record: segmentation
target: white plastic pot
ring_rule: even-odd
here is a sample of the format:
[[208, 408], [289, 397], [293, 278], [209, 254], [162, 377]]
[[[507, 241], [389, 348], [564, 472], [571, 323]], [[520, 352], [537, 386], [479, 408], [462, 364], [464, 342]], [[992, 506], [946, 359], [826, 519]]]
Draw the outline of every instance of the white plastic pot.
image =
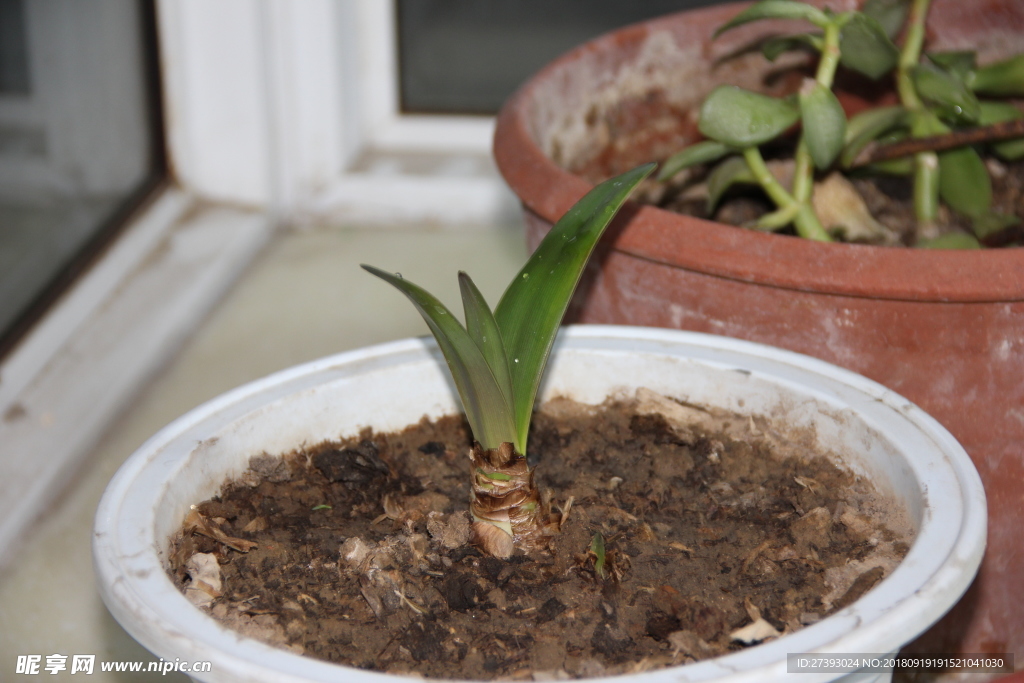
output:
[[[805, 356], [739, 340], [662, 329], [608, 326], [579, 326], [564, 330], [557, 343], [542, 396], [564, 395], [586, 403], [600, 403], [609, 395], [630, 394], [640, 385], [689, 402], [767, 417], [815, 436], [817, 449], [839, 455], [849, 469], [869, 477], [878, 488], [902, 501], [918, 531], [907, 557], [893, 573], [852, 605], [809, 627], [765, 644], [713, 660], [631, 676], [638, 683], [716, 680], [753, 683], [787, 677], [787, 653], [891, 653], [923, 631], [959, 600], [977, 571], [986, 541], [986, 502], [980, 479], [966, 453], [943, 427], [904, 398], [863, 377]], [[156, 434], [125, 463], [108, 486], [96, 516], [94, 554], [102, 596], [113, 615], [136, 640], [167, 662], [211, 662], [211, 673], [193, 675], [203, 682], [241, 681], [381, 683], [395, 677], [335, 665], [274, 648], [231, 632], [186, 600], [167, 576], [168, 539], [178, 530], [190, 506], [216, 494], [225, 479], [242, 474], [253, 454], [288, 452], [301, 445], [358, 434], [363, 427], [390, 430], [457, 411], [457, 404], [443, 360], [432, 341], [411, 339], [345, 353], [286, 370], [234, 390], [190, 412]], [[834, 674], [800, 674], [804, 683], [842, 678]]]

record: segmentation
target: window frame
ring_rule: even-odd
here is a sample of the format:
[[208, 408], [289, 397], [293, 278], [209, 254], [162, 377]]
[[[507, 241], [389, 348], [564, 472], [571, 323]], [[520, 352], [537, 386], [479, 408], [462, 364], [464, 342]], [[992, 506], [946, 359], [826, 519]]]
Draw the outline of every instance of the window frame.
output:
[[494, 170], [450, 176], [439, 166], [437, 173], [371, 172], [357, 169], [367, 155], [431, 154], [489, 160], [495, 117], [404, 114], [399, 106], [396, 11], [394, 2], [377, 0], [269, 0], [205, 3], [200, 0], [159, 0], [158, 11], [166, 68], [170, 155], [180, 183], [198, 195], [216, 200], [268, 206], [293, 220], [344, 219], [377, 222], [400, 220], [440, 220], [458, 223], [491, 221], [507, 213], [514, 201]]
[[[489, 160], [494, 118], [405, 115], [399, 111], [394, 4], [375, 0], [156, 0], [165, 141], [170, 179], [131, 217], [118, 237], [0, 362], [0, 550], [0, 567], [11, 559], [31, 526], [70, 483], [105, 431], [157, 369], [163, 365], [281, 225], [318, 221], [422, 227], [469, 225], [484, 229], [508, 222], [519, 207]], [[427, 154], [443, 158], [434, 171], [366, 166], [366, 157]], [[473, 160], [454, 174], [445, 161]]]

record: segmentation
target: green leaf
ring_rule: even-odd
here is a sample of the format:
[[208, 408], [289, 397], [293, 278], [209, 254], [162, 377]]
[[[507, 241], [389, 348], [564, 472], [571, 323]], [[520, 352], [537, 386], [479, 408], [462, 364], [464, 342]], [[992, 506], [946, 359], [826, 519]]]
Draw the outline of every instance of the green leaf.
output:
[[658, 181], [664, 181], [684, 169], [692, 166], [717, 160], [725, 155], [735, 151], [728, 146], [713, 140], [707, 140], [687, 147], [672, 156], [664, 162], [658, 176]]
[[706, 137], [732, 147], [741, 148], [759, 145], [776, 137], [793, 125], [799, 119], [799, 110], [790, 101], [774, 98], [729, 85], [723, 85], [713, 90], [701, 107], [699, 129]]
[[810, 48], [818, 52], [823, 49], [823, 42], [821, 34], [804, 33], [784, 36], [774, 36], [764, 41], [761, 45], [762, 54], [770, 61], [774, 61], [782, 54], [791, 50]]
[[[465, 315], [467, 331], [483, 355], [507, 404], [511, 408], [514, 404], [511, 376], [507, 356], [500, 332], [491, 310], [476, 285], [465, 272], [460, 271], [458, 277]], [[525, 448], [525, 443], [521, 444], [516, 443], [517, 448]]]
[[503, 442], [517, 443], [513, 413], [494, 377], [485, 357], [467, 331], [443, 304], [427, 291], [397, 275], [363, 264], [364, 269], [390, 283], [407, 296], [422, 316], [436, 339], [450, 369], [474, 437], [486, 449], [496, 448]]
[[596, 532], [592, 538], [590, 550], [595, 556], [595, 571], [600, 578], [604, 579], [606, 575], [604, 567], [606, 560], [606, 554], [604, 538], [600, 532]]
[[841, 158], [841, 165], [848, 168], [867, 145], [892, 129], [907, 125], [909, 120], [907, 112], [902, 106], [897, 105], [868, 110], [855, 115], [849, 120], [846, 128], [845, 143]]
[[951, 129], [938, 118], [935, 113], [926, 109], [908, 112], [908, 117], [910, 125], [911, 133], [913, 137], [925, 137], [949, 133]]
[[517, 443], [526, 443], [534, 403], [547, 360], [559, 326], [588, 260], [599, 238], [634, 188], [654, 170], [655, 164], [651, 163], [637, 168], [602, 183], [589, 192], [560, 219], [544, 239], [506, 290], [495, 310], [495, 318], [508, 356], [512, 382]]
[[1018, 54], [1005, 60], [977, 68], [973, 80], [970, 85], [975, 92], [985, 95], [1000, 96], [1024, 96], [1024, 54]]
[[836, 97], [830, 89], [817, 82], [812, 82], [811, 86], [800, 91], [798, 98], [800, 108], [804, 139], [813, 162], [818, 169], [829, 168], [843, 147], [846, 127], [846, 118], [844, 110]]
[[792, 0], [761, 0], [739, 14], [731, 20], [716, 30], [714, 36], [716, 38], [726, 31], [746, 23], [766, 19], [778, 19], [805, 20], [821, 28], [829, 23], [829, 18], [824, 12], [810, 5]]
[[1014, 105], [1008, 102], [998, 101], [979, 101], [980, 110], [978, 124], [982, 126], [1024, 118], [1024, 112], [1019, 109]]
[[899, 50], [886, 34], [882, 26], [874, 17], [855, 11], [842, 27], [840, 34], [840, 62], [846, 67], [862, 73], [872, 79], [877, 79], [889, 72], [897, 65], [899, 58]]
[[909, 176], [914, 173], [915, 167], [913, 158], [909, 157], [887, 160], [869, 164], [859, 169], [866, 173], [891, 175], [898, 176]]
[[713, 169], [707, 178], [708, 198], [707, 209], [710, 214], [717, 205], [724, 193], [734, 184], [757, 184], [756, 178], [746, 162], [742, 157], [734, 156], [728, 158]]
[[963, 147], [938, 153], [939, 162], [939, 196], [952, 208], [961, 213], [972, 217], [982, 215], [989, 212], [992, 199], [992, 188], [987, 169], [980, 155], [972, 147]]
[[911, 73], [915, 88], [920, 96], [934, 107], [941, 118], [956, 123], [975, 123], [979, 115], [979, 105], [977, 99], [958, 78], [930, 63], [922, 63], [914, 67]]
[[898, 34], [903, 26], [909, 11], [910, 0], [866, 0], [861, 9], [862, 13], [875, 19], [880, 25], [885, 33], [890, 39], [894, 39]]
[[[915, 162], [913, 157], [908, 156], [899, 158], [877, 162], [860, 167], [856, 171], [866, 174], [883, 174], [901, 176], [913, 175], [915, 168]], [[875, 140], [882, 146], [909, 138], [909, 129], [895, 129], [884, 134]]]
[[919, 248], [934, 249], [982, 249], [981, 245], [975, 237], [965, 233], [956, 232], [946, 234], [930, 240], [924, 240], [915, 245]]
[[972, 223], [972, 230], [979, 239], [984, 239], [988, 237], [1020, 224], [1022, 219], [1014, 215], [1003, 214], [994, 212], [990, 212], [973, 218]]
[[976, 53], [972, 51], [945, 51], [925, 54], [929, 60], [939, 67], [965, 83], [974, 78], [973, 73], [976, 63]]
[[[979, 125], [984, 126], [1024, 118], [1024, 113], [1015, 106], [1007, 102], [981, 101], [980, 106]], [[990, 144], [993, 152], [1004, 160], [1012, 161], [1024, 158], [1024, 138], [1018, 138]]]

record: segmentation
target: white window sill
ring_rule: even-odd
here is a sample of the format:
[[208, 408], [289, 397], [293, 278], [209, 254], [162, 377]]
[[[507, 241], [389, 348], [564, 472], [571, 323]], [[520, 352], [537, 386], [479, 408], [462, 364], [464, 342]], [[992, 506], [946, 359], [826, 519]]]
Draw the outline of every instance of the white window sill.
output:
[[0, 567], [12, 557], [10, 550], [76, 475], [83, 461], [113, 420], [126, 406], [142, 384], [176, 349], [267, 240], [274, 228], [268, 214], [200, 203], [178, 189], [167, 188], [141, 212], [111, 250], [79, 281], [0, 365], [0, 535]]

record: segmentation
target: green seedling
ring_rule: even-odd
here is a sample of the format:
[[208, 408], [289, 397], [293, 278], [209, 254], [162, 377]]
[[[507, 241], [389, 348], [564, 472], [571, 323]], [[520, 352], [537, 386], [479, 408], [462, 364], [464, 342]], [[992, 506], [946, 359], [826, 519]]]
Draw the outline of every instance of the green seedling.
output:
[[595, 573], [602, 579], [606, 578], [606, 572], [605, 568], [606, 560], [605, 541], [603, 536], [600, 532], [596, 532], [592, 538], [590, 547], [590, 551], [594, 556], [595, 560], [594, 565]]
[[[682, 170], [700, 164], [714, 164], [708, 175], [708, 212], [713, 211], [728, 189], [737, 184], [759, 185], [777, 208], [748, 227], [772, 231], [793, 225], [799, 236], [829, 242], [832, 236], [813, 209], [814, 175], [838, 170], [912, 175], [919, 246], [956, 248], [980, 246], [977, 240], [1019, 223], [1016, 217], [993, 213], [991, 180], [976, 146], [979, 135], [964, 135], [965, 129], [989, 126], [992, 153], [1006, 160], [1024, 159], [1024, 141], [1016, 131], [1024, 113], [1008, 102], [979, 99], [983, 97], [1019, 97], [1024, 95], [1024, 54], [981, 67], [971, 51], [924, 53], [925, 22], [930, 0], [866, 0], [859, 11], [834, 12], [794, 0], [760, 0], [717, 29], [715, 37], [740, 25], [768, 19], [800, 20], [813, 27], [807, 32], [772, 37], [760, 46], [770, 61], [789, 51], [811, 51], [819, 55], [814, 79], [806, 79], [799, 92], [788, 97], [771, 97], [732, 86], [720, 86], [710, 93], [700, 109], [699, 130], [707, 138], [678, 152], [662, 164], [659, 180], [668, 180]], [[848, 120], [832, 89], [838, 68], [849, 69], [876, 80], [894, 73], [901, 104], [862, 112]], [[800, 135], [795, 150], [792, 180], [787, 187], [769, 170], [760, 148], [789, 134], [799, 123]], [[975, 234], [953, 239], [935, 240], [935, 222], [940, 202], [971, 219]], [[908, 138], [940, 146], [913, 150], [907, 157], [870, 163], [859, 161], [867, 153]], [[1009, 135], [997, 125], [1018, 122]], [[902, 46], [897, 47], [892, 38], [902, 33]]]
[[573, 206], [554, 226], [509, 285], [493, 312], [467, 273], [458, 274], [466, 323], [464, 327], [436, 297], [399, 275], [365, 265], [361, 267], [393, 285], [409, 298], [433, 333], [449, 367], [475, 441], [470, 454], [473, 462], [471, 510], [475, 541], [485, 552], [507, 559], [517, 544], [527, 547], [537, 543], [544, 523], [539, 497], [526, 459], [528, 434], [535, 400], [556, 333], [588, 260], [604, 230], [635, 187], [653, 171], [655, 164], [647, 164], [598, 185]]

